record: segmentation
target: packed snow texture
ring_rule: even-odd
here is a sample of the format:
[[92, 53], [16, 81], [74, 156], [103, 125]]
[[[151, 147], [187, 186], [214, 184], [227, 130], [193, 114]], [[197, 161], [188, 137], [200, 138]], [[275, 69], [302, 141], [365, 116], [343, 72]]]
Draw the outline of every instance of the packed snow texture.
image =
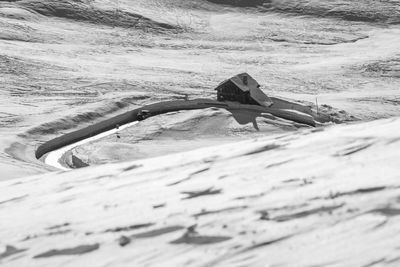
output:
[[1, 241], [4, 249], [0, 256], [1, 266], [310, 266], [398, 266], [400, 261], [398, 243], [400, 206], [399, 202], [400, 188], [399, 169], [400, 119], [387, 119], [361, 124], [330, 127], [323, 130], [306, 130], [196, 150], [189, 152], [124, 163], [111, 164], [0, 182], [0, 201]]
[[[166, 0], [107, 1], [71, 0], [50, 1], [16, 0], [18, 1], [0, 1], [0, 154], [1, 180], [46, 172], [53, 169], [37, 161], [33, 155], [37, 146], [51, 139], [143, 105], [165, 100], [204, 97], [215, 98], [214, 88], [223, 80], [238, 73], [247, 72], [256, 78], [268, 95], [276, 95], [326, 105], [348, 112], [362, 121], [399, 116], [399, 62], [400, 52], [399, 1], [319, 1], [307, 0], [285, 1], [245, 1], [251, 5], [243, 6], [244, 1]], [[197, 143], [213, 145], [215, 138], [204, 139], [200, 136], [193, 142], [180, 143], [190, 149]], [[122, 153], [111, 157], [111, 161], [126, 159]], [[155, 155], [150, 146], [145, 155]], [[149, 142], [136, 143], [143, 147]], [[245, 134], [238, 139], [247, 138]]]
[[[62, 0], [58, 1], [4, 0], [0, 2], [0, 181], [0, 266], [343, 266], [399, 266], [400, 163], [400, 92], [400, 1], [396, 0], [291, 0], [134, 0]], [[166, 114], [143, 121], [131, 128], [68, 151], [83, 164], [99, 165], [66, 172], [59, 171], [34, 157], [36, 147], [48, 140], [147, 104], [167, 100], [194, 98], [215, 98], [214, 88], [223, 80], [240, 72], [247, 72], [257, 79], [266, 93], [307, 102], [331, 111], [354, 116], [350, 125], [330, 125], [312, 129], [280, 121], [258, 120], [260, 132], [250, 124], [240, 125], [225, 111], [212, 109]]]

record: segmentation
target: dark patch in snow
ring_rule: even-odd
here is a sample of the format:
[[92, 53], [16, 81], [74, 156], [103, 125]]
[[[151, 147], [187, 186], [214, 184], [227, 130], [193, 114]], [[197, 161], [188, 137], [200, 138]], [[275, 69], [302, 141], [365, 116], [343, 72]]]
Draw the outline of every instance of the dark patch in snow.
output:
[[285, 215], [278, 216], [271, 219], [272, 220], [279, 222], [283, 222], [291, 220], [296, 219], [307, 217], [313, 215], [324, 213], [330, 213], [337, 209], [338, 209], [344, 206], [344, 203], [340, 205], [328, 206], [324, 206], [312, 209], [299, 212], [293, 214]]
[[0, 254], [0, 260], [13, 255], [26, 251], [28, 249], [17, 249], [17, 248], [13, 246], [8, 245], [7, 244], [6, 249], [3, 253]]
[[242, 196], [234, 198], [235, 200], [239, 200], [250, 199], [263, 197], [266, 193], [258, 193], [260, 194], [255, 194], [246, 196]]
[[364, 267], [371, 267], [384, 262], [386, 261], [385, 258], [381, 258], [381, 259], [376, 260], [370, 263], [363, 266]]
[[372, 193], [386, 189], [386, 187], [385, 186], [381, 186], [379, 187], [361, 188], [353, 191], [345, 192], [330, 193], [329, 198], [332, 199], [339, 197], [351, 195], [360, 194]]
[[57, 225], [56, 225], [45, 228], [47, 230], [53, 230], [65, 227], [70, 225], [70, 223], [65, 223]]
[[115, 232], [130, 231], [142, 228], [146, 228], [151, 226], [155, 224], [153, 223], [146, 223], [144, 224], [138, 224], [127, 226], [122, 227], [118, 227], [110, 229], [105, 230], [104, 232]]
[[265, 167], [265, 168], [269, 169], [267, 168], [271, 168], [279, 166], [290, 162], [294, 160], [291, 159], [289, 160], [287, 160], [283, 161], [270, 164]]
[[389, 207], [384, 207], [386, 208], [382, 208], [371, 210], [370, 212], [374, 213], [378, 213], [384, 215], [388, 217], [399, 216], [400, 214], [400, 209], [393, 208]]
[[164, 202], [163, 204], [153, 205], [153, 208], [156, 209], [161, 208], [166, 206], [166, 205]]
[[285, 236], [278, 238], [270, 240], [256, 244], [244, 249], [242, 252], [247, 252], [256, 249], [261, 248], [265, 246], [268, 246], [273, 244], [278, 243], [287, 239], [293, 236], [291, 235], [287, 235], [289, 236]]
[[372, 145], [373, 144], [361, 144], [363, 145], [359, 145], [353, 146], [342, 151], [341, 152], [337, 152], [334, 156], [347, 156], [361, 151], [366, 149]]
[[132, 237], [137, 238], [150, 238], [166, 234], [180, 230], [185, 228], [185, 227], [177, 225], [178, 226], [170, 226], [158, 229], [151, 230], [146, 232], [140, 233], [133, 235], [132, 236]]
[[390, 145], [396, 142], [400, 141], [400, 138], [394, 138], [387, 142], [388, 145]]
[[0, 202], [0, 205], [2, 205], [6, 203], [18, 201], [23, 199], [27, 197], [28, 196], [27, 194], [19, 197], [17, 197], [6, 200]]
[[260, 211], [260, 220], [269, 220], [271, 219], [270, 216], [269, 212], [267, 211]]
[[207, 215], [216, 214], [224, 212], [231, 211], [235, 210], [248, 208], [248, 206], [239, 206], [235, 207], [230, 207], [222, 209], [216, 210], [212, 210], [206, 211], [208, 210], [203, 210], [200, 212], [192, 215], [195, 217], [198, 217]]
[[213, 189], [212, 187], [205, 190], [197, 191], [188, 191], [182, 192], [180, 193], [185, 194], [188, 196], [182, 199], [188, 199], [195, 198], [203, 196], [210, 195], [220, 194], [223, 191], [219, 189]]
[[81, 168], [88, 167], [89, 165], [89, 164], [85, 162], [78, 157], [74, 155], [71, 156], [72, 166], [74, 168]]
[[204, 168], [194, 172], [188, 175], [189, 176], [181, 180], [168, 184], [166, 185], [169, 186], [173, 186], [189, 180], [195, 175], [208, 171], [210, 168], [208, 168], [210, 167]]
[[290, 38], [281, 38], [273, 37], [267, 38], [270, 40], [274, 42], [281, 42], [298, 44], [313, 45], [323, 45], [327, 46], [340, 44], [349, 43], [354, 43], [361, 40], [369, 38], [369, 36], [365, 35], [357, 37], [356, 37], [352, 39], [347, 39], [339, 38], [335, 40], [323, 41], [304, 41], [294, 40]]
[[194, 224], [194, 225], [188, 227], [186, 232], [185, 232], [183, 236], [169, 243], [174, 244], [183, 244], [181, 243], [190, 244], [203, 245], [223, 242], [228, 240], [232, 238], [231, 237], [225, 236], [211, 236], [201, 235], [196, 231], [197, 225], [198, 224]]
[[65, 230], [62, 230], [50, 232], [42, 234], [38, 234], [30, 235], [26, 236], [22, 241], [25, 241], [42, 237], [46, 237], [51, 236], [62, 235], [71, 232], [70, 228]]
[[44, 258], [56, 256], [73, 255], [79, 255], [89, 253], [95, 250], [99, 249], [100, 245], [98, 244], [94, 244], [90, 245], [81, 245], [76, 247], [63, 249], [54, 249], [34, 256], [34, 258]]
[[266, 145], [262, 147], [255, 149], [252, 151], [244, 154], [244, 156], [256, 154], [261, 153], [275, 149], [282, 147], [280, 145], [272, 144], [268, 144], [270, 145]]
[[294, 210], [306, 207], [308, 206], [307, 204], [303, 203], [304, 204], [294, 205], [287, 205], [279, 207], [273, 207], [263, 210], [258, 211], [258, 212], [260, 215], [260, 220], [271, 220], [270, 213], [271, 212], [281, 211]]
[[202, 173], [207, 171], [211, 168], [207, 167], [202, 169], [201, 169], [190, 174], [192, 175], [190, 176]]
[[395, 257], [395, 258], [388, 260], [386, 260], [386, 264], [387, 262], [388, 264], [400, 261], [400, 257]]
[[124, 169], [123, 168], [123, 172], [125, 172], [135, 169], [142, 167], [142, 165], [139, 165], [136, 164], [132, 165]]
[[128, 245], [131, 241], [131, 239], [129, 237], [125, 236], [121, 236], [118, 240], [119, 245], [123, 247], [124, 246]]
[[284, 180], [283, 183], [288, 183], [297, 182], [301, 180], [300, 178], [294, 178], [292, 179]]
[[197, 225], [193, 225], [186, 230], [188, 231], [184, 233], [183, 236], [175, 240], [170, 242], [172, 244], [185, 244], [204, 245], [218, 243], [226, 241], [231, 239], [231, 237], [225, 236], [211, 236], [201, 235], [197, 233], [195, 229]]

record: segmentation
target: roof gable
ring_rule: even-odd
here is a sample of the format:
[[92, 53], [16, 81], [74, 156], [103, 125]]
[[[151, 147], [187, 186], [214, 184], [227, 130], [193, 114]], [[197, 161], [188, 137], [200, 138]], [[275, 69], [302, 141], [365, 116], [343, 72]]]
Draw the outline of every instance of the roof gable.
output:
[[259, 88], [260, 86], [257, 81], [253, 78], [247, 73], [241, 73], [221, 83], [216, 89], [217, 89], [221, 86], [220, 85], [224, 84], [229, 81], [230, 81], [235, 85], [241, 90], [244, 92], [250, 92], [250, 97], [260, 105], [265, 106], [269, 106], [273, 103], [271, 99]]
[[251, 88], [257, 88], [260, 86], [256, 80], [252, 78], [249, 74], [245, 73], [242, 73], [231, 78], [230, 80], [243, 91], [245, 92], [250, 91]]

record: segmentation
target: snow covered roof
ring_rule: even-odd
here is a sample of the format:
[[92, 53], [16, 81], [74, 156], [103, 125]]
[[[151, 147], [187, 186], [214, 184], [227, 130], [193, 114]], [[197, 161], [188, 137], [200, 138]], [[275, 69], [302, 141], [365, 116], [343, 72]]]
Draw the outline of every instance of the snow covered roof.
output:
[[216, 89], [217, 90], [221, 85], [226, 83], [226, 82], [230, 81], [234, 84], [240, 89], [244, 92], [250, 92], [250, 97], [254, 100], [259, 104], [263, 106], [268, 106], [272, 105], [272, 101], [260, 88], [260, 86], [258, 82], [252, 77], [247, 73], [241, 73], [222, 82]]

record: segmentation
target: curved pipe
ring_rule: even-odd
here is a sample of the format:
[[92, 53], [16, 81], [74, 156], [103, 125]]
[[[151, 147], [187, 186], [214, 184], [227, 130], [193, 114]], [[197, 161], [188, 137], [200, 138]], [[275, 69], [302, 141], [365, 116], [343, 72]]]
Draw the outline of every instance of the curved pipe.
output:
[[50, 152], [83, 140], [132, 122], [141, 120], [139, 113], [144, 110], [149, 111], [148, 117], [176, 111], [202, 109], [213, 107], [227, 109], [228, 111], [241, 110], [245, 110], [260, 113], [269, 113], [278, 117], [313, 126], [315, 126], [315, 122], [312, 116], [283, 109], [276, 109], [253, 105], [248, 105], [231, 102], [222, 102], [206, 99], [195, 99], [193, 100], [182, 100], [161, 102], [144, 106], [122, 114], [98, 123], [87, 127], [61, 136], [51, 140], [39, 146], [35, 153], [37, 159]]

